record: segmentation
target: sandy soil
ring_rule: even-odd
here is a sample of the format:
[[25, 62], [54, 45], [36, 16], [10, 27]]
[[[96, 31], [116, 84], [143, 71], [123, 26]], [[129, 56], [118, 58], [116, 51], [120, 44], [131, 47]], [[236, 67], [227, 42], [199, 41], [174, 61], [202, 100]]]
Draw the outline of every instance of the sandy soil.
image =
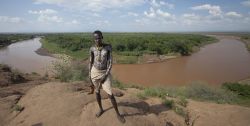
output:
[[[115, 112], [107, 96], [104, 92], [102, 92], [103, 100], [103, 105], [105, 112], [100, 118], [96, 118], [95, 113], [99, 110], [94, 95], [87, 95], [88, 88], [85, 82], [68, 83], [50, 82], [36, 86], [27, 91], [26, 94], [21, 97], [17, 95], [13, 95], [6, 97], [0, 99], [0, 110], [2, 114], [0, 114], [0, 125], [5, 126], [5, 125], [10, 126], [98, 126], [102, 125], [115, 126], [135, 126], [139, 125], [146, 126], [185, 126], [185, 122], [183, 117], [178, 115], [172, 110], [163, 105], [160, 99], [156, 98], [151, 98], [144, 100], [139, 99], [135, 96], [141, 90], [130, 88], [126, 90], [113, 89], [116, 96], [120, 111], [124, 116], [126, 120], [126, 124], [122, 124], [117, 120]], [[195, 126], [250, 126], [250, 108], [233, 105], [223, 104], [219, 104], [189, 100], [187, 108], [190, 112], [192, 118], [199, 117], [196, 121]], [[25, 108], [21, 112], [10, 110], [14, 103]]]

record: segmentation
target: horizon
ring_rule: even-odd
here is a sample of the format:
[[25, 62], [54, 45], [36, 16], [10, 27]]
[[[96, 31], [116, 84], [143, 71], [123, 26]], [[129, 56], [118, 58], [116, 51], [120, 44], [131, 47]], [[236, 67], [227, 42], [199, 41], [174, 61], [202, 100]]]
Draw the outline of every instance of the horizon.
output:
[[30, 0], [26, 1], [10, 0], [2, 0], [0, 7], [0, 33], [61, 33], [84, 32], [91, 32], [98, 29], [104, 32], [157, 32], [172, 33], [195, 32], [250, 32], [250, 0], [241, 0], [237, 1], [217, 0], [204, 1], [192, 0], [188, 1], [172, 0], [107, 0], [99, 1], [77, 0], [73, 2], [66, 0]]

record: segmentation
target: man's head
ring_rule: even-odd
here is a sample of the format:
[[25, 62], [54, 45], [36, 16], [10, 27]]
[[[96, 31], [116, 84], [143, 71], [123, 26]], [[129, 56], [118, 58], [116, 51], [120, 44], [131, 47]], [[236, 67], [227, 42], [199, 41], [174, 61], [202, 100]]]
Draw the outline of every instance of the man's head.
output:
[[93, 32], [93, 38], [96, 45], [99, 46], [102, 44], [102, 38], [103, 40], [102, 32], [98, 30], [97, 30]]

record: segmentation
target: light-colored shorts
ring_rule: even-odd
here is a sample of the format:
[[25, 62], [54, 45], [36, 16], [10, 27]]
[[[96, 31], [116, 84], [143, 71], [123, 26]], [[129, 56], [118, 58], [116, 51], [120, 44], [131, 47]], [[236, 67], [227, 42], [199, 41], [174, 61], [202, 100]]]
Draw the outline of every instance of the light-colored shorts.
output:
[[110, 73], [104, 83], [100, 85], [100, 78], [105, 75], [106, 71], [107, 70], [99, 70], [97, 69], [93, 66], [91, 70], [91, 79], [95, 87], [95, 92], [98, 93], [99, 93], [101, 88], [107, 93], [110, 95], [112, 95], [112, 91], [111, 86], [112, 83], [111, 78], [112, 80]]

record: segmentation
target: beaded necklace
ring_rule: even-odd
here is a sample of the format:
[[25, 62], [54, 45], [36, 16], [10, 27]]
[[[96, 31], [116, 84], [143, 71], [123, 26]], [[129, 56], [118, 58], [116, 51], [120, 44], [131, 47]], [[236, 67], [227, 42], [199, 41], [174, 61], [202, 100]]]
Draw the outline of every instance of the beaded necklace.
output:
[[101, 59], [101, 51], [103, 48], [102, 44], [101, 46], [96, 46], [97, 50], [98, 50], [99, 54], [97, 58], [100, 63]]

